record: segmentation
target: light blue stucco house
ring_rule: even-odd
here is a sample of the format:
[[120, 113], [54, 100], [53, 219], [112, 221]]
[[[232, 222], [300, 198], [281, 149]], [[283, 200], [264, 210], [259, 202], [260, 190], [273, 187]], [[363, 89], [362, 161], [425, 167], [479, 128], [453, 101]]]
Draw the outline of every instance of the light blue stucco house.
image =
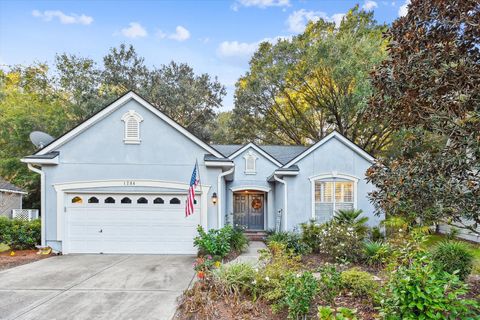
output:
[[[230, 222], [250, 230], [265, 230], [275, 228], [291, 230], [301, 223], [313, 218], [323, 222], [330, 219], [336, 210], [344, 208], [359, 208], [369, 217], [369, 224], [376, 225], [381, 218], [374, 215], [367, 195], [373, 188], [364, 178], [366, 170], [374, 160], [372, 156], [335, 131], [310, 147], [296, 146], [259, 146], [253, 143], [245, 145], [210, 145], [202, 141], [133, 92], [129, 92], [84, 122], [35, 153], [22, 159], [34, 171], [41, 175], [42, 244], [64, 253], [195, 253], [192, 241], [198, 224], [208, 228], [218, 228]], [[201, 183], [198, 187], [194, 214], [185, 218], [185, 205], [190, 178], [196, 161], [198, 161]]]

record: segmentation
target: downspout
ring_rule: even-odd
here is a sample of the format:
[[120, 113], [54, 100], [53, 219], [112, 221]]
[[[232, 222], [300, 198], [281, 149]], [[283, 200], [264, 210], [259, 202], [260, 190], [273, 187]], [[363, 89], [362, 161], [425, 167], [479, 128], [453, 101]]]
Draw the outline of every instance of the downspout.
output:
[[223, 177], [230, 174], [234, 172], [235, 167], [233, 167], [227, 171], [223, 172], [218, 176], [217, 181], [217, 190], [218, 194], [217, 209], [217, 226], [220, 230], [221, 226], [221, 218], [222, 214], [221, 210], [222, 206], [222, 198], [223, 196], [221, 190], [222, 190], [221, 185], [221, 181]]
[[40, 174], [41, 182], [41, 198], [40, 196], [41, 204], [41, 246], [44, 247], [46, 246], [46, 224], [45, 219], [46, 221], [45, 202], [44, 198], [45, 196], [45, 174], [42, 170], [35, 167], [32, 164], [28, 163], [28, 169], [36, 173]]
[[288, 200], [287, 187], [287, 183], [286, 181], [279, 178], [275, 175], [273, 176], [276, 181], [281, 183], [283, 184], [285, 189], [284, 194], [284, 212], [283, 221], [284, 231], [287, 231], [287, 222]]

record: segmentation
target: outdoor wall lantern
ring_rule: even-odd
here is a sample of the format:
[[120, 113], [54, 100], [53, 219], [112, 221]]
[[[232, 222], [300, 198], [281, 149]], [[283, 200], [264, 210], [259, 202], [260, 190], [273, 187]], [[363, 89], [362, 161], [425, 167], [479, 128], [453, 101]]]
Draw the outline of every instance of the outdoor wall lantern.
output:
[[216, 193], [215, 191], [212, 195], [212, 202], [215, 206], [217, 204], [218, 198]]

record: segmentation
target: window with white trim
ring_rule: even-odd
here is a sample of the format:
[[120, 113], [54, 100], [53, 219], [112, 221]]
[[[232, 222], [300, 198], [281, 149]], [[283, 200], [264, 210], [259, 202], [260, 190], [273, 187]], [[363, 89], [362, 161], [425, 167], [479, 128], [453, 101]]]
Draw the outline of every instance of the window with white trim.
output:
[[244, 156], [245, 160], [245, 174], [256, 174], [256, 163], [257, 157], [251, 150]]
[[336, 212], [339, 210], [347, 210], [355, 208], [355, 188], [356, 181], [351, 181], [346, 179], [334, 178], [325, 178], [314, 181], [314, 215], [316, 220], [321, 223], [331, 220]]
[[140, 135], [140, 123], [144, 120], [137, 112], [133, 110], [129, 110], [128, 112], [123, 115], [121, 120], [124, 122], [124, 144], [138, 144], [141, 142]]

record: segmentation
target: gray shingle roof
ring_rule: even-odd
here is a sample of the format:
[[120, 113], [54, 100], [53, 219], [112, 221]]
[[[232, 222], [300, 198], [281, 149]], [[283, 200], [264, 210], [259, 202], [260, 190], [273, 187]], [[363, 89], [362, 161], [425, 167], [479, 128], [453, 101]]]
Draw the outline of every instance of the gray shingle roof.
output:
[[16, 186], [5, 180], [1, 177], [0, 178], [0, 190], [7, 190], [17, 192], [24, 192], [22, 189]]
[[38, 155], [34, 154], [34, 155], [25, 156], [24, 158], [35, 159], [52, 159], [58, 156], [59, 155], [59, 151], [53, 151], [48, 153], [47, 153], [43, 155]]
[[[281, 145], [257, 145], [262, 149], [273, 157], [281, 163], [284, 164], [288, 162], [297, 156], [309, 147], [296, 145], [291, 146]], [[228, 157], [236, 151], [243, 147], [245, 145], [212, 145], [212, 147], [216, 149], [223, 154]]]

